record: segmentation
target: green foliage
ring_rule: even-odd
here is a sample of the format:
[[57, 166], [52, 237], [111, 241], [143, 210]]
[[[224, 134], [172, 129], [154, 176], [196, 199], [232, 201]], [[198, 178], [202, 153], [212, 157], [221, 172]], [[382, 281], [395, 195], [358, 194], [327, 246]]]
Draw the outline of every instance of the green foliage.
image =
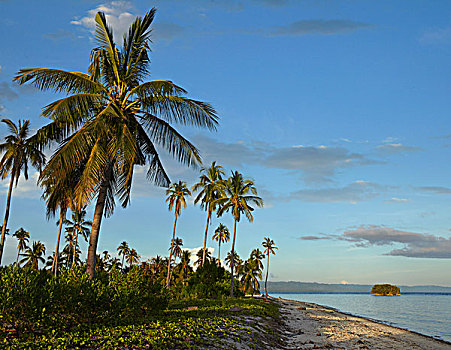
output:
[[[206, 260], [203, 266], [199, 267], [192, 276], [189, 281], [187, 290], [190, 297], [195, 298], [216, 298], [228, 295], [230, 288], [230, 274], [221, 266], [217, 265], [216, 261]], [[237, 280], [234, 287], [237, 296], [243, 295], [238, 289], [239, 284]]]
[[[259, 323], [258, 330], [250, 331], [251, 324], [246, 324], [239, 316], [248, 315], [276, 319], [279, 313], [277, 304], [269, 301], [247, 298], [237, 299], [205, 300], [199, 299], [188, 301], [176, 301], [171, 303], [168, 310], [156, 318], [143, 319], [146, 322], [118, 326], [104, 325], [95, 325], [76, 330], [66, 331], [47, 329], [43, 329], [39, 332], [22, 333], [16, 336], [0, 331], [0, 348], [25, 349], [105, 349], [128, 348], [174, 349], [223, 348], [229, 348], [227, 344], [222, 342], [226, 339], [233, 337], [240, 342], [248, 341], [251, 337], [256, 339], [256, 332], [261, 332], [263, 324]], [[259, 344], [255, 344], [260, 348]]]
[[395, 295], [400, 293], [400, 288], [395, 285], [385, 284], [377, 284], [373, 286], [371, 290], [371, 294], [390, 295]]
[[75, 269], [61, 272], [56, 278], [52, 278], [48, 272], [26, 268], [19, 268], [14, 266], [5, 268], [0, 272], [0, 313], [2, 317], [0, 323], [9, 324], [18, 329], [24, 330], [33, 328], [40, 325], [65, 329], [72, 329], [100, 323], [110, 325], [136, 322], [143, 317], [157, 313], [166, 308], [168, 304], [168, 296], [161, 284], [155, 284], [151, 277], [151, 273], [145, 269], [136, 267], [126, 274], [114, 270], [109, 274], [100, 274], [96, 280], [90, 280], [85, 271]]

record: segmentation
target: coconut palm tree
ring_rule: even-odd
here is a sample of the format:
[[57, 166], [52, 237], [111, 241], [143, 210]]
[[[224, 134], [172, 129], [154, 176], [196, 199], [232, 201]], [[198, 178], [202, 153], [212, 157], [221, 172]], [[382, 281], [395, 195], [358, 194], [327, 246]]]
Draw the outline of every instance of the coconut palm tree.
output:
[[230, 239], [230, 233], [227, 227], [221, 223], [220, 223], [215, 232], [212, 238], [214, 240], [218, 242], [218, 264], [220, 264], [220, 253], [221, 243], [228, 242]]
[[181, 260], [179, 264], [177, 266], [177, 271], [178, 279], [183, 283], [181, 284], [186, 284], [186, 282], [185, 282], [188, 278], [188, 277], [193, 271], [192, 267], [190, 265], [190, 261], [191, 255], [190, 251], [186, 250], [183, 250], [181, 256]]
[[8, 220], [9, 218], [10, 208], [13, 186], [17, 186], [20, 175], [23, 173], [25, 179], [28, 180], [28, 163], [40, 171], [45, 162], [45, 156], [34, 142], [29, 139], [29, 130], [30, 120], [25, 121], [19, 120], [18, 125], [8, 119], [0, 120], [5, 123], [10, 133], [4, 139], [4, 143], [0, 143], [0, 151], [3, 155], [0, 161], [0, 175], [3, 180], [10, 175], [10, 180], [6, 203], [5, 215], [1, 231], [0, 246], [0, 266], [2, 260], [6, 234]]
[[45, 263], [45, 260], [43, 256], [45, 255], [46, 248], [45, 248], [44, 244], [39, 241], [34, 241], [31, 247], [27, 247], [24, 253], [19, 255], [25, 257], [20, 261], [20, 265], [21, 264], [25, 263], [24, 267], [30, 266], [34, 269], [38, 269], [38, 266], [39, 262]]
[[29, 240], [30, 236], [29, 232], [25, 231], [23, 228], [19, 228], [13, 235], [18, 241], [18, 247], [17, 245], [18, 252], [16, 260], [16, 265], [18, 265], [19, 254], [28, 247], [27, 244]]
[[92, 199], [96, 201], [87, 257], [87, 268], [90, 278], [94, 278], [97, 245], [102, 217], [112, 215], [115, 205], [115, 197], [118, 196], [124, 208], [129, 202], [135, 165], [149, 164], [148, 179], [159, 185], [168, 186], [170, 182], [158, 155], [157, 146], [161, 146], [180, 162], [189, 166], [197, 166], [201, 161], [196, 147], [180, 134], [171, 124], [187, 125], [215, 130], [218, 122], [215, 110], [208, 104], [185, 97], [186, 91], [168, 80], [144, 81], [149, 75], [150, 27], [155, 15], [155, 9], [151, 9], [144, 17], [137, 17], [124, 37], [122, 49], [115, 44], [112, 31], [107, 23], [105, 14], [100, 12], [95, 16], [96, 27], [95, 38], [98, 46], [92, 50], [88, 73], [43, 68], [21, 69], [14, 79], [20, 84], [30, 83], [39, 89], [65, 93], [67, 96], [44, 107], [42, 115], [53, 120], [50, 124], [40, 129], [36, 138], [38, 142], [47, 143], [54, 141], [61, 143], [41, 175], [46, 178], [49, 173], [60, 178], [66, 178], [80, 163], [85, 165], [75, 192], [75, 201], [79, 207], [86, 206]]
[[233, 171], [231, 177], [226, 180], [221, 182], [222, 192], [222, 197], [215, 201], [219, 206], [217, 215], [219, 217], [230, 210], [234, 219], [234, 230], [232, 244], [231, 255], [232, 259], [231, 264], [231, 296], [233, 297], [234, 262], [233, 258], [235, 245], [237, 224], [240, 221], [242, 212], [246, 216], [249, 222], [253, 222], [253, 217], [251, 212], [255, 209], [249, 205], [253, 204], [259, 207], [263, 207], [263, 200], [257, 196], [257, 191], [254, 185], [254, 182], [248, 179], [245, 180], [242, 175], [237, 171]]
[[197, 259], [194, 263], [194, 265], [198, 267], [203, 266], [203, 263], [206, 261], [210, 261], [212, 257], [211, 254], [211, 253], [208, 248], [207, 248], [205, 252], [205, 261], [204, 258], [203, 250], [201, 249], [196, 253]]
[[130, 250], [130, 249], [127, 242], [125, 241], [123, 241], [119, 246], [117, 249], [119, 257], [120, 256], [122, 255], [122, 262], [121, 264], [123, 268], [124, 266], [124, 260], [125, 256], [127, 256]]
[[73, 259], [72, 266], [75, 264], [75, 252], [78, 245], [78, 237], [80, 233], [87, 243], [90, 232], [90, 228], [93, 222], [85, 220], [86, 211], [83, 207], [82, 209], [75, 210], [72, 214], [72, 221], [67, 219], [64, 222], [66, 226], [66, 232], [70, 234], [72, 238]]
[[274, 256], [276, 254], [275, 252], [278, 248], [273, 240], [268, 237], [265, 237], [263, 243], [262, 241], [262, 245], [265, 249], [263, 253], [267, 255], [267, 268], [265, 282], [265, 294], [266, 298], [268, 296], [267, 287], [267, 282], [269, 270], [269, 260], [270, 254], [271, 252]]
[[207, 211], [207, 219], [204, 237], [203, 253], [202, 264], [203, 265], [205, 261], [205, 255], [207, 240], [208, 230], [212, 213], [216, 208], [215, 200], [220, 197], [220, 188], [219, 184], [224, 174], [223, 167], [219, 165], [216, 165], [216, 162], [212, 162], [211, 166], [208, 168], [202, 168], [201, 171], [203, 173], [200, 177], [200, 181], [192, 187], [193, 192], [201, 190], [195, 199], [194, 202], [196, 205], [199, 201], [201, 204], [201, 208]]
[[126, 261], [128, 263], [130, 268], [131, 268], [133, 264], [137, 264], [140, 260], [140, 257], [135, 249], [130, 249], [128, 253], [127, 252]]
[[259, 290], [259, 280], [262, 276], [262, 272], [258, 265], [257, 261], [250, 258], [244, 264], [242, 270], [242, 275], [241, 282], [243, 290], [246, 293], [251, 292], [252, 295]]
[[250, 260], [253, 261], [260, 270], [263, 270], [264, 266], [263, 268], [262, 258], [263, 260], [265, 257], [265, 255], [257, 248], [258, 249], [253, 249], [250, 255]]
[[167, 199], [166, 197], [166, 202], [169, 203], [168, 209], [171, 211], [174, 209], [175, 218], [173, 228], [173, 236], [171, 241], [170, 254], [168, 263], [167, 278], [166, 285], [168, 289], [170, 284], [172, 253], [174, 253], [173, 249], [175, 241], [175, 235], [176, 229], [177, 219], [181, 214], [182, 209], [186, 209], [186, 203], [185, 196], [190, 196], [191, 194], [190, 190], [187, 188], [186, 183], [180, 180], [176, 183], [173, 183], [166, 191]]

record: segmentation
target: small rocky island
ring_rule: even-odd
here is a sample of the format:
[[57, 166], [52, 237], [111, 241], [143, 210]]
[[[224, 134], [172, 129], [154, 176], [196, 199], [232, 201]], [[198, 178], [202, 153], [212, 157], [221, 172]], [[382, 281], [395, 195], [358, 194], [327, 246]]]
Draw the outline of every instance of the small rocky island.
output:
[[385, 284], [375, 284], [372, 288], [370, 293], [375, 295], [376, 296], [397, 296], [401, 295], [400, 292], [400, 288], [395, 285]]

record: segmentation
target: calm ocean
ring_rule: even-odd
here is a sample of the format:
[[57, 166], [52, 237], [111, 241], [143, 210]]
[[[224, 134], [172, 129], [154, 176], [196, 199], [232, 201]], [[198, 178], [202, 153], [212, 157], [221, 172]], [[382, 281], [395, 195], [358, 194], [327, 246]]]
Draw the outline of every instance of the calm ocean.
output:
[[373, 319], [391, 325], [407, 329], [438, 338], [451, 342], [451, 293], [406, 293], [396, 297], [378, 297], [367, 294], [351, 293], [276, 293], [271, 296], [314, 303], [334, 308], [355, 315]]

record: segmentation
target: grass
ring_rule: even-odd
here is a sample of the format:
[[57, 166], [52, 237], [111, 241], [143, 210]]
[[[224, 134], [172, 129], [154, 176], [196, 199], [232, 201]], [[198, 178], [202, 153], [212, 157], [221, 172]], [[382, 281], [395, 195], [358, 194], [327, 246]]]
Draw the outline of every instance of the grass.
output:
[[109, 349], [113, 348], [130, 349], [174, 349], [223, 348], [228, 349], [237, 344], [247, 343], [250, 348], [254, 347], [258, 348], [263, 336], [261, 329], [266, 329], [271, 342], [278, 341], [277, 337], [269, 323], [277, 322], [279, 316], [278, 305], [273, 302], [261, 299], [247, 298], [228, 299], [218, 300], [193, 300], [172, 302], [168, 308], [161, 315], [139, 320], [134, 324], [118, 326], [105, 326], [99, 325], [87, 327], [68, 333], [53, 329], [45, 329], [24, 334], [18, 334], [4, 329], [0, 334], [0, 348], [13, 349]]

